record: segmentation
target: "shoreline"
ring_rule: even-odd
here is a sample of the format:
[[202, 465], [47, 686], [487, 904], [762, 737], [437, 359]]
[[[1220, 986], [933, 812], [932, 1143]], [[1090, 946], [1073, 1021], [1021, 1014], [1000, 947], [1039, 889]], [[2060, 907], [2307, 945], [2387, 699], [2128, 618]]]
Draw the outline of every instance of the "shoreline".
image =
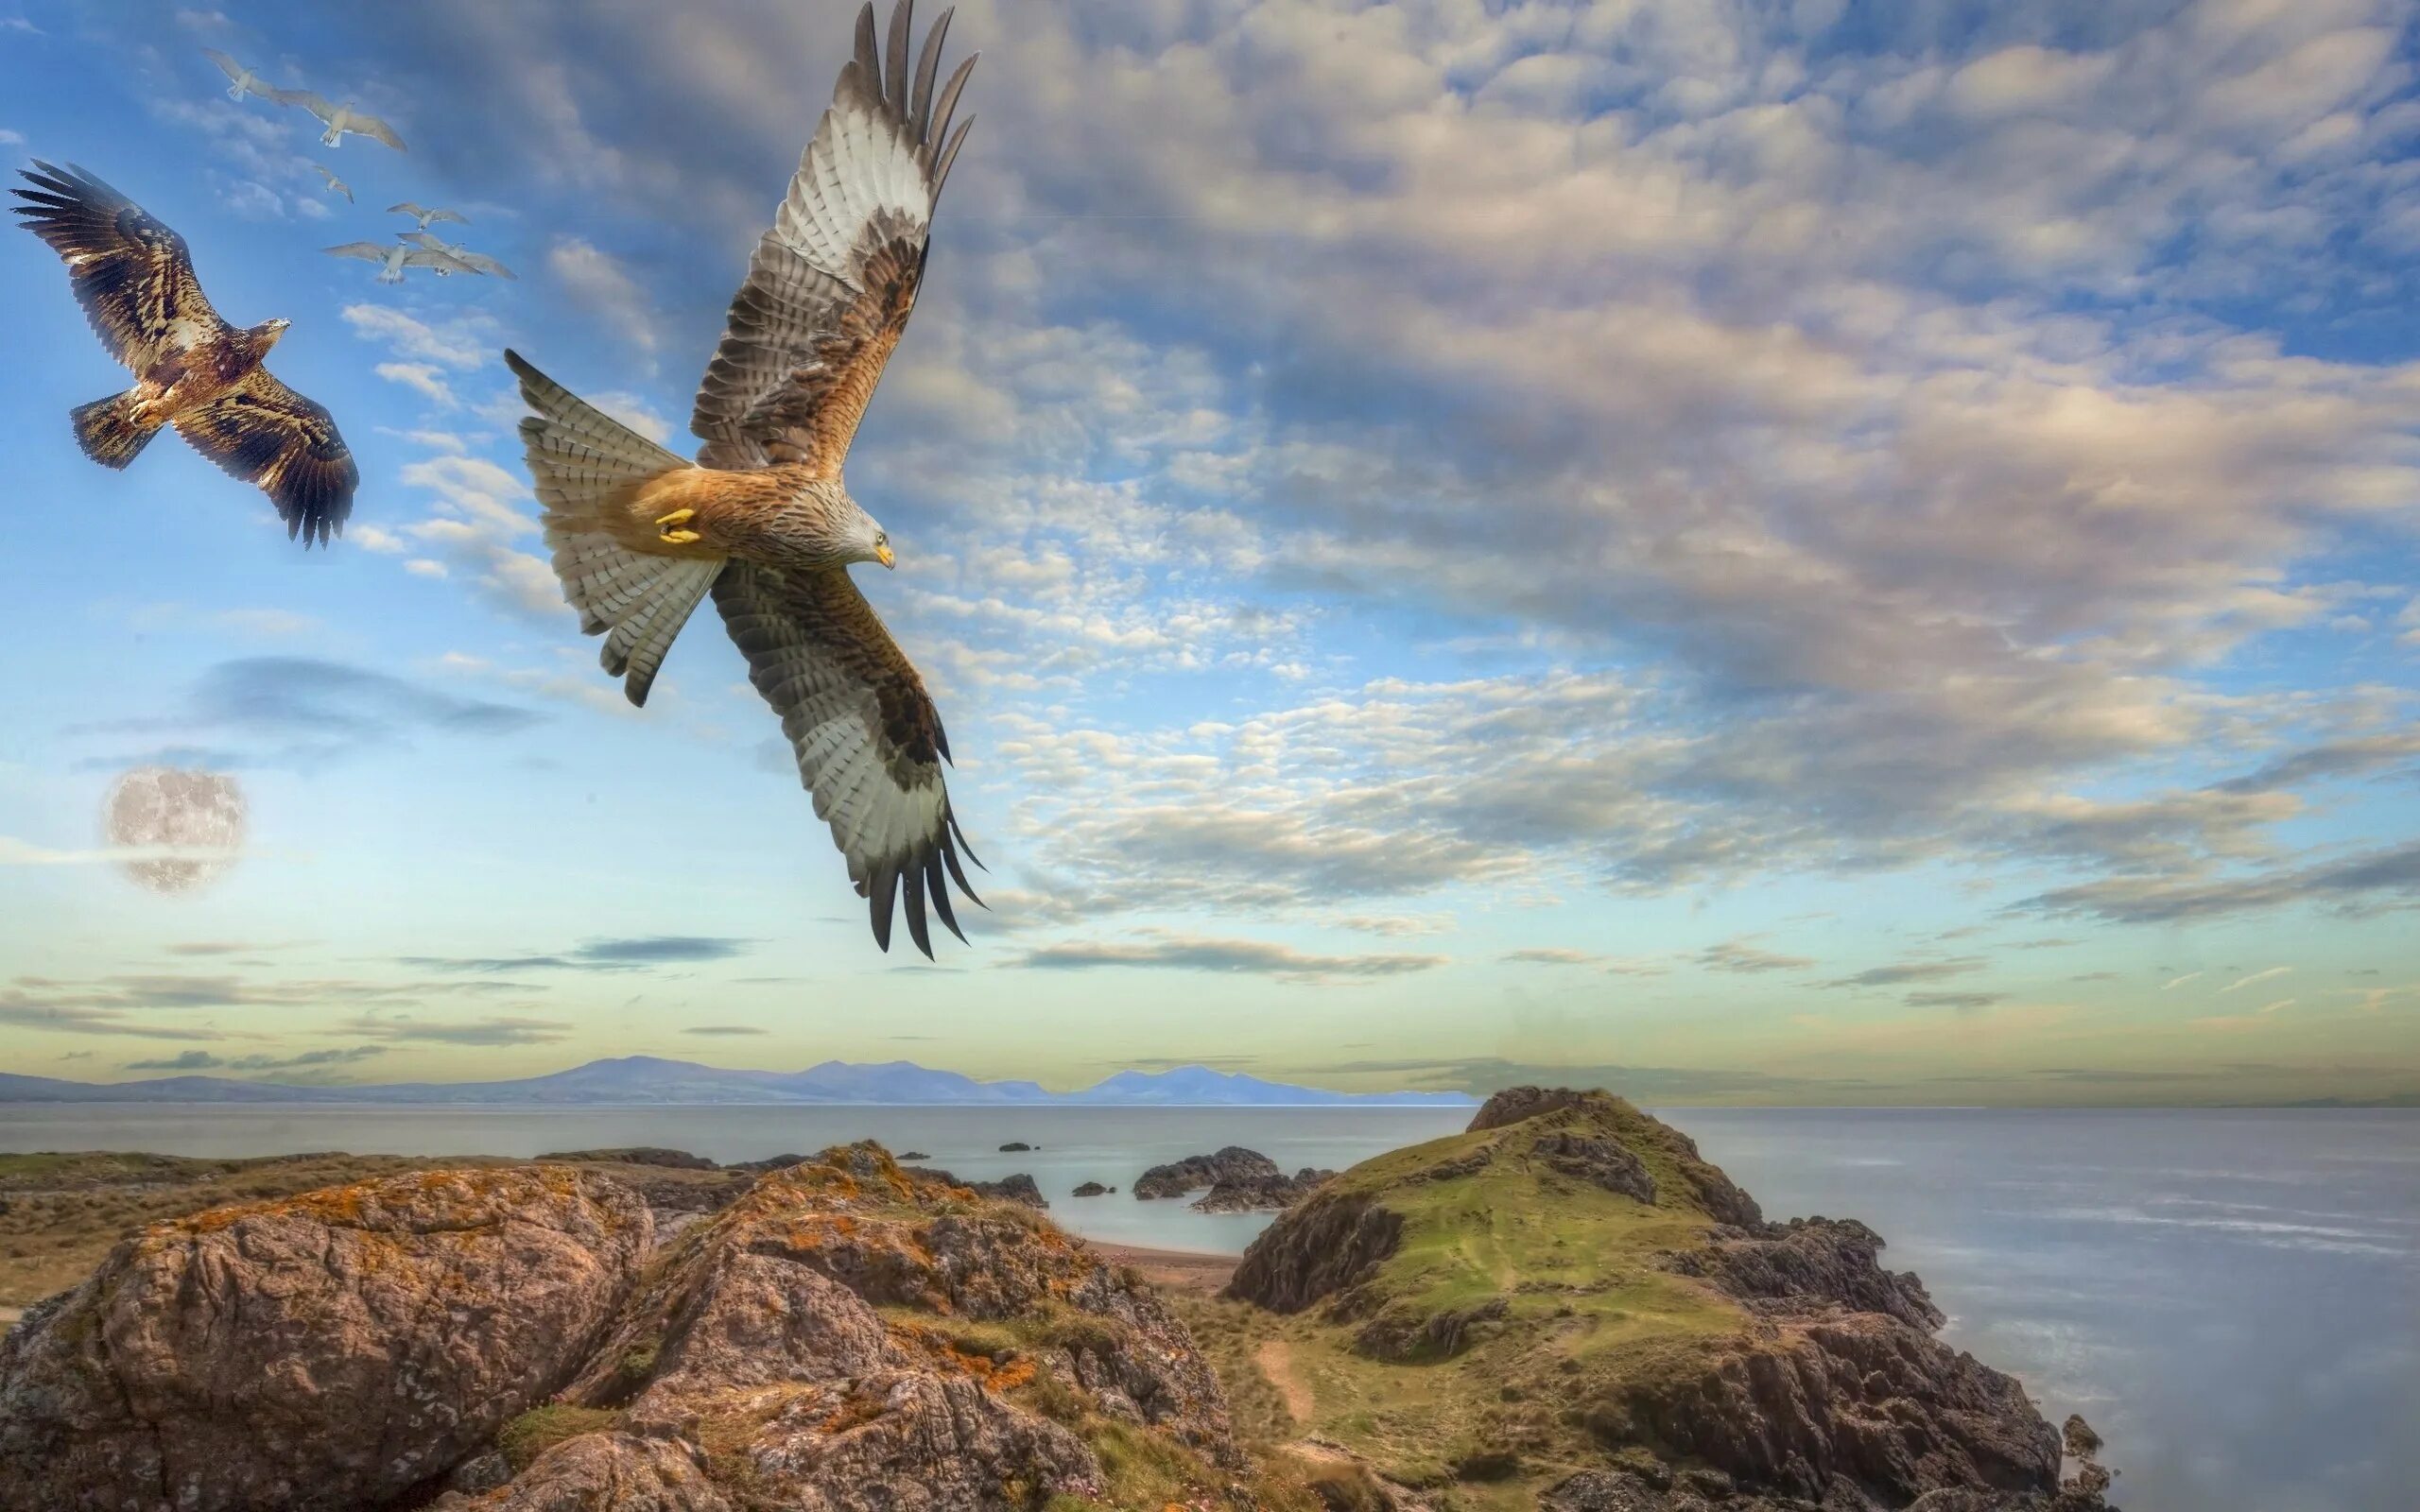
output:
[[1242, 1256], [1145, 1246], [1084, 1239], [1085, 1248], [1107, 1264], [1130, 1266], [1152, 1283], [1165, 1288], [1212, 1295], [1223, 1290], [1240, 1263]]

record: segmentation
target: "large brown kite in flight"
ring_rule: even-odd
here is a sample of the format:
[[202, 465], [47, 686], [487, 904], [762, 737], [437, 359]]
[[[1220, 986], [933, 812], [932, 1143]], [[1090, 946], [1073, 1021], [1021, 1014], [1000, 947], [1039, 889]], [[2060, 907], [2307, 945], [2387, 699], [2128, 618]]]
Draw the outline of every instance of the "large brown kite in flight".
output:
[[280, 318], [246, 329], [229, 326], [201, 292], [184, 239], [115, 190], [85, 172], [39, 163], [22, 175], [35, 187], [12, 191], [25, 203], [11, 208], [66, 262], [75, 294], [102, 345], [138, 378], [132, 389], [72, 410], [75, 433], [87, 456], [110, 468], [126, 468], [164, 425], [171, 425], [204, 455], [235, 477], [258, 484], [273, 502], [292, 537], [324, 544], [348, 517], [358, 480], [356, 464], [325, 408], [286, 387], [261, 364], [290, 323]]
[[914, 943], [930, 956], [926, 901], [955, 934], [949, 882], [973, 898], [958, 858], [963, 845], [942, 777], [947, 737], [922, 679], [849, 576], [852, 562], [894, 560], [888, 535], [844, 489], [841, 461], [918, 296], [934, 204], [972, 119], [950, 135], [949, 123], [974, 58], [935, 89], [948, 14], [932, 28], [909, 77], [910, 3], [899, 0], [881, 58], [871, 4], [858, 16], [856, 48], [736, 296], [697, 399], [691, 430], [705, 442], [694, 466], [581, 402], [512, 352], [506, 353], [534, 415], [520, 424], [557, 572], [586, 632], [606, 635], [601, 662], [638, 704], [692, 609], [710, 591], [760, 693], [780, 716], [818, 816], [827, 821], [885, 951], [900, 896]]

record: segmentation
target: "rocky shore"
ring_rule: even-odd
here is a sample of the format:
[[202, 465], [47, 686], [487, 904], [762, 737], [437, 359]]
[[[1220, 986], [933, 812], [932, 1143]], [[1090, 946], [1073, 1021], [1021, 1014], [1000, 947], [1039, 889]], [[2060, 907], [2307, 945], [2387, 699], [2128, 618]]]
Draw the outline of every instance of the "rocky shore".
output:
[[858, 1143], [752, 1171], [658, 1149], [618, 1149], [412, 1170], [150, 1222], [122, 1239], [80, 1283], [38, 1304], [0, 1342], [0, 1512], [1066, 1512], [1228, 1508], [1317, 1512], [2104, 1512], [2100, 1440], [2079, 1418], [2054, 1431], [2012, 1379], [1938, 1342], [1941, 1314], [1916, 1278], [1881, 1265], [1882, 1238], [1851, 1220], [1772, 1222], [1682, 1135], [1605, 1094], [1519, 1091], [1490, 1102], [1467, 1133], [1329, 1174], [1288, 1176], [1236, 1149], [1150, 1173], [1153, 1189], [1298, 1191], [1213, 1298], [1223, 1266], [1209, 1257], [1110, 1258], [1054, 1228], [1021, 1189], [988, 1193]]

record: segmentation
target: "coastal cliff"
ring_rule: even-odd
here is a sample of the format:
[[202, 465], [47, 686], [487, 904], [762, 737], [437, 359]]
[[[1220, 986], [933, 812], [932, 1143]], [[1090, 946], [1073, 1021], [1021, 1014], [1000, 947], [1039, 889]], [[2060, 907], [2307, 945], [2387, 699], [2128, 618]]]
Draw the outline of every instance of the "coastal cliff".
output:
[[[2063, 1446], [2081, 1469], [2062, 1486], [2062, 1440], [2013, 1380], [1938, 1341], [1941, 1314], [1916, 1278], [1881, 1265], [1882, 1238], [1849, 1220], [1772, 1222], [1683, 1135], [1606, 1094], [1523, 1090], [1492, 1100], [1465, 1134], [1394, 1152], [1317, 1182], [1255, 1242], [1219, 1297], [1156, 1286], [1016, 1200], [898, 1162], [871, 1143], [738, 1168], [650, 1149], [411, 1170], [153, 1221], [120, 1239], [81, 1283], [35, 1306], [0, 1345], [0, 1509], [201, 1512], [264, 1507], [383, 1512], [1067, 1512], [1230, 1508], [1294, 1512], [2103, 1512], [2098, 1439], [2076, 1418]], [[49, 1158], [47, 1181], [159, 1176], [142, 1157]], [[1192, 1190], [1268, 1170], [1154, 1172]]]
[[2061, 1486], [2061, 1439], [2013, 1380], [1936, 1339], [1943, 1317], [1915, 1277], [1880, 1266], [1881, 1238], [1858, 1223], [1816, 1218], [1775, 1225], [1681, 1133], [1605, 1093], [1517, 1089], [1492, 1099], [1462, 1135], [1395, 1152], [1345, 1172], [1285, 1213], [1252, 1245], [1204, 1333], [1231, 1326], [1255, 1334], [1254, 1357], [1287, 1376], [1287, 1416], [1301, 1443], [1349, 1456], [1370, 1469], [1387, 1506], [1537, 1505], [1570, 1512], [1822, 1507], [1827, 1512], [1915, 1507], [1930, 1512], [2100, 1507], [2097, 1488]]

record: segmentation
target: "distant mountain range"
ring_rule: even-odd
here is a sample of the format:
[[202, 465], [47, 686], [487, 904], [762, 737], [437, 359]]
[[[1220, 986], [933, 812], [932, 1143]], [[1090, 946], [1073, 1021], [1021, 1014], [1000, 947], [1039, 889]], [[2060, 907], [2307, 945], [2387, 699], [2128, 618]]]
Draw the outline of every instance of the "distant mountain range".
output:
[[1288, 1085], [1193, 1065], [1157, 1073], [1122, 1071], [1083, 1091], [1056, 1094], [1030, 1081], [984, 1081], [904, 1061], [872, 1064], [828, 1061], [797, 1073], [724, 1069], [685, 1061], [636, 1056], [597, 1060], [544, 1076], [484, 1082], [318, 1086], [185, 1074], [112, 1084], [0, 1074], [0, 1103], [458, 1104], [539, 1106], [762, 1104], [1181, 1107], [1297, 1106], [1420, 1107], [1475, 1105], [1476, 1099], [1458, 1092], [1347, 1093]]

